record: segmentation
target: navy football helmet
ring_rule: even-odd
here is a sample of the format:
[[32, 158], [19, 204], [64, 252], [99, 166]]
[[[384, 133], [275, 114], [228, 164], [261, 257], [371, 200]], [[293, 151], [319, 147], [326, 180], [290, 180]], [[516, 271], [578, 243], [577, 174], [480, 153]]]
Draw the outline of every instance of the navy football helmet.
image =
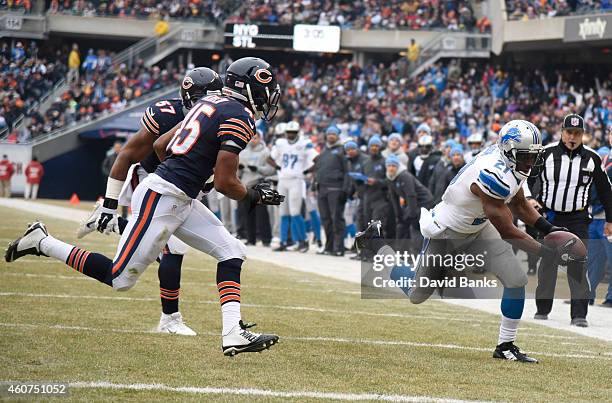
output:
[[223, 94], [234, 98], [240, 101], [248, 107], [253, 113], [256, 119], [263, 119], [267, 121], [271, 121], [277, 113], [281, 92], [280, 87], [276, 81], [275, 75], [269, 63], [259, 58], [251, 57], [247, 57], [236, 60], [229, 66], [225, 75], [225, 85], [223, 89]]

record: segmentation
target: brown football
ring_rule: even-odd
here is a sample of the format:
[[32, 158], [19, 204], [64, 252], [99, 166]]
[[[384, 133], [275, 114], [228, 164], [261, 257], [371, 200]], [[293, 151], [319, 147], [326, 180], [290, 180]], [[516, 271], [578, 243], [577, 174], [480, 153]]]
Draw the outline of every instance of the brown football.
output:
[[587, 255], [587, 250], [584, 244], [577, 236], [572, 233], [564, 231], [557, 231], [549, 234], [544, 237], [544, 242], [547, 246], [556, 248], [561, 247], [564, 252], [573, 260], [585, 260]]

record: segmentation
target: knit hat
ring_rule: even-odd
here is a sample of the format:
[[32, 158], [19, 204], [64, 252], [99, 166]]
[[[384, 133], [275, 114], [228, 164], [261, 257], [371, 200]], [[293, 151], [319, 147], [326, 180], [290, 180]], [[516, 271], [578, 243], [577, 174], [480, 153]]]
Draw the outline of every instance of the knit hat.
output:
[[454, 154], [458, 154], [463, 155], [464, 151], [463, 152], [463, 147], [460, 145], [458, 144], [452, 147], [449, 155], [452, 157]]
[[382, 140], [377, 136], [373, 136], [369, 139], [368, 144], [368, 148], [374, 145], [382, 146]]
[[350, 140], [344, 144], [344, 149], [346, 150], [353, 149], [357, 149], [358, 147], [357, 143], [354, 141]]
[[431, 134], [431, 130], [430, 126], [426, 123], [422, 123], [417, 127], [416, 132], [417, 133], [421, 132], [419, 131], [424, 131], [428, 134]]
[[340, 130], [335, 126], [331, 126], [326, 129], [326, 134], [330, 134], [340, 135]]
[[386, 158], [385, 163], [386, 166], [394, 165], [398, 167], [400, 166], [400, 161], [398, 157], [396, 155], [392, 154]]
[[403, 140], [402, 136], [398, 133], [393, 133], [389, 135], [388, 140], [389, 141], [393, 139], [395, 139], [399, 141], [401, 144], [403, 141]]

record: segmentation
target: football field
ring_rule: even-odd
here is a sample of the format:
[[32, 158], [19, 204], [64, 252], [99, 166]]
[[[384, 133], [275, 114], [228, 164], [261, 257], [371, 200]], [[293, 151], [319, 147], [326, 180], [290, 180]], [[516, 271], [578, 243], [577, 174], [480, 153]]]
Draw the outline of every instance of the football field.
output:
[[[199, 333], [195, 338], [153, 333], [160, 314], [159, 291], [156, 266], [151, 266], [131, 292], [118, 293], [50, 258], [25, 257], [12, 264], [0, 262], [0, 360], [1, 381], [63, 381], [71, 384], [68, 400], [115, 400], [119, 398], [134, 401], [200, 400], [229, 401], [310, 401], [343, 400], [431, 401], [445, 399], [503, 401], [612, 401], [612, 343], [528, 323], [521, 327], [517, 344], [526, 352], [541, 360], [536, 366], [492, 359], [491, 355], [496, 343], [499, 323], [497, 316], [435, 301], [416, 306], [404, 300], [361, 300], [359, 285], [326, 278], [252, 260], [245, 262], [242, 278], [242, 318], [259, 325], [252, 330], [279, 334], [280, 344], [260, 354], [242, 354], [230, 359], [220, 352], [220, 313], [215, 280], [216, 263], [204, 254], [191, 250], [185, 259], [181, 285], [181, 310], [189, 326]], [[51, 234], [87, 249], [113, 256], [118, 238], [94, 234], [77, 243], [74, 234], [76, 226], [74, 222], [44, 218]], [[21, 234], [34, 215], [0, 206], [0, 242], [3, 246]]]

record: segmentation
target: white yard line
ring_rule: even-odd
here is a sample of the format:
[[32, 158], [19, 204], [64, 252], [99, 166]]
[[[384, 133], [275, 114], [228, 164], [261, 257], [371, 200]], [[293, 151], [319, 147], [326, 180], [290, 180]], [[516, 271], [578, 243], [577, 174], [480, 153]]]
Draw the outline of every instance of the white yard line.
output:
[[[360, 263], [344, 258], [316, 255], [313, 250], [303, 256], [294, 252], [282, 253], [272, 253], [268, 248], [253, 246], [248, 246], [248, 254], [249, 258], [282, 266], [294, 270], [358, 284], [361, 282]], [[523, 321], [540, 325], [559, 330], [564, 330], [586, 336], [608, 341], [612, 341], [612, 317], [610, 308], [590, 306], [588, 318], [590, 325], [587, 329], [570, 325], [569, 305], [557, 300], [548, 320], [544, 321], [532, 319], [535, 312], [535, 302], [532, 298], [526, 300], [525, 311]], [[43, 203], [13, 199], [0, 198], [0, 206], [19, 209], [33, 213], [33, 217], [45, 216], [77, 222], [88, 216], [87, 211], [49, 205]], [[476, 310], [499, 315], [499, 301], [493, 300], [440, 300], [444, 302]]]
[[[316, 337], [288, 336], [281, 335], [281, 340], [309, 342], [338, 343], [342, 344], [363, 345], [390, 346], [403, 346], [419, 348], [428, 348], [458, 350], [482, 352], [490, 354], [493, 351], [491, 347], [466, 346], [453, 344], [431, 343], [397, 340], [385, 340], [346, 338], [320, 336]], [[48, 329], [64, 331], [100, 332], [107, 333], [150, 334], [159, 334], [154, 330], [143, 330], [123, 329], [101, 328], [65, 325], [46, 325], [23, 323], [0, 323], [0, 327], [15, 328], [40, 329]], [[548, 352], [537, 352], [529, 351], [529, 354], [536, 357], [542, 356], [560, 358], [573, 358], [590, 359], [612, 361], [612, 352], [596, 352], [592, 354], [574, 353], [565, 354]], [[220, 337], [220, 334], [209, 332], [199, 332], [198, 336], [216, 337]], [[164, 337], [176, 337], [163, 334], [160, 335]]]
[[[182, 393], [200, 395], [229, 395], [263, 397], [285, 399], [306, 398], [327, 400], [356, 401], [377, 400], [391, 402], [430, 402], [449, 403], [478, 402], [480, 401], [424, 396], [392, 395], [377, 393], [355, 393], [308, 391], [285, 391], [249, 388], [239, 388], [188, 386], [175, 387], [162, 384], [121, 384], [104, 381], [77, 381], [68, 383], [70, 388], [83, 389], [102, 389], [144, 391], [158, 391]], [[19, 381], [0, 381], [0, 383], [16, 383]]]
[[[497, 321], [488, 321], [469, 318], [459, 318], [450, 316], [443, 316], [424, 314], [425, 315], [398, 313], [381, 313], [350, 310], [342, 310], [301, 306], [279, 305], [255, 304], [244, 303], [240, 304], [245, 307], [280, 310], [286, 310], [308, 312], [316, 312], [329, 314], [348, 315], [358, 315], [379, 317], [402, 318], [409, 318], [426, 320], [430, 319], [435, 320], [452, 321], [472, 323], [489, 324], [497, 324]], [[143, 297], [108, 296], [88, 295], [65, 294], [32, 293], [16, 292], [0, 292], [0, 297], [10, 297], [39, 298], [46, 299], [50, 298], [67, 299], [82, 299], [105, 300], [127, 301], [138, 302], [159, 302], [159, 298]], [[190, 299], [190, 302], [195, 303], [219, 305], [218, 300], [196, 300]]]

